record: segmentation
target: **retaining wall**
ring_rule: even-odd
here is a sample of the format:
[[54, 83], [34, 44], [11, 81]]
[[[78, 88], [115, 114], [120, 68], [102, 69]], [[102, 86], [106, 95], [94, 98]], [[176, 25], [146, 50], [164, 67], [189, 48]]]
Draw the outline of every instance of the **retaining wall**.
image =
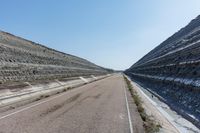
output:
[[24, 39], [2, 31], [0, 33], [0, 83], [2, 84], [16, 82], [22, 82], [38, 80], [48, 80], [65, 78], [81, 76], [99, 75], [103, 75], [111, 72], [110, 70], [103, 68], [92, 63], [86, 60], [72, 55], [66, 54], [44, 46], [40, 44], [30, 41]]
[[141, 84], [145, 87], [148, 88], [159, 95], [165, 99], [167, 103], [171, 105], [171, 107], [176, 107], [175, 110], [179, 112], [183, 112], [195, 120], [194, 124], [200, 127], [199, 125], [200, 117], [200, 56], [200, 16], [193, 20], [186, 26], [162, 43], [157, 47], [151, 51], [136, 63], [132, 67], [125, 71], [126, 74], [133, 78], [132, 79]]

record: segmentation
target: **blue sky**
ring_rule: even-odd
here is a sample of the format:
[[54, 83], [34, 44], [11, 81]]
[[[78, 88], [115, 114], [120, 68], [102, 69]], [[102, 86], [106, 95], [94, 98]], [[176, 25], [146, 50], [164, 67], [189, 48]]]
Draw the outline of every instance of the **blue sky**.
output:
[[42, 44], [55, 49], [87, 59], [99, 65], [115, 69], [126, 69], [159, 44], [188, 23], [198, 15], [200, 14], [200, 0], [0, 0], [0, 29], [22, 37]]

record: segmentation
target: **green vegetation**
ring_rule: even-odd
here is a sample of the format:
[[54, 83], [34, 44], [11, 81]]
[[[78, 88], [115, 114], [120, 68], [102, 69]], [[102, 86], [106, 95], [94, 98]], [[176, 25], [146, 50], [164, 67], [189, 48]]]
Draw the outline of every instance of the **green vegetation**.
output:
[[160, 131], [161, 125], [154, 121], [152, 116], [148, 116], [145, 111], [145, 110], [142, 105], [142, 101], [141, 99], [135, 90], [133, 90], [133, 87], [131, 83], [127, 78], [127, 77], [124, 76], [125, 81], [129, 90], [134, 101], [137, 107], [138, 112], [139, 112], [144, 124], [143, 126], [144, 126], [146, 133], [155, 133]]

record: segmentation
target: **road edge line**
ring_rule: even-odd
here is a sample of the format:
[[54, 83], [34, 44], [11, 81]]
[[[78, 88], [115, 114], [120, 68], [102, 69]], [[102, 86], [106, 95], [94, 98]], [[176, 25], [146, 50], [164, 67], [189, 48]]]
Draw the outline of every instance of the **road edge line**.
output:
[[127, 96], [126, 88], [124, 88], [124, 92], [125, 96], [126, 106], [128, 115], [129, 123], [130, 133], [134, 133], [133, 132], [132, 119], [131, 118], [129, 106]]

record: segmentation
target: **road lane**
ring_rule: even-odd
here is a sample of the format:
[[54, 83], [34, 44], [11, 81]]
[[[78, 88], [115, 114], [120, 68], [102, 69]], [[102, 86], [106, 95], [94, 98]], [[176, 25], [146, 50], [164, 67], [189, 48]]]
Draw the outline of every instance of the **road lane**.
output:
[[[125, 86], [122, 75], [116, 75], [87, 85], [86, 85], [50, 98], [42, 100], [36, 102], [17, 109], [0, 114], [0, 123], [0, 133], [129, 133], [130, 129], [127, 110], [126, 105], [126, 101], [124, 91]], [[134, 116], [132, 113], [133, 117], [137, 117], [139, 116]], [[4, 116], [8, 116], [4, 118]]]

